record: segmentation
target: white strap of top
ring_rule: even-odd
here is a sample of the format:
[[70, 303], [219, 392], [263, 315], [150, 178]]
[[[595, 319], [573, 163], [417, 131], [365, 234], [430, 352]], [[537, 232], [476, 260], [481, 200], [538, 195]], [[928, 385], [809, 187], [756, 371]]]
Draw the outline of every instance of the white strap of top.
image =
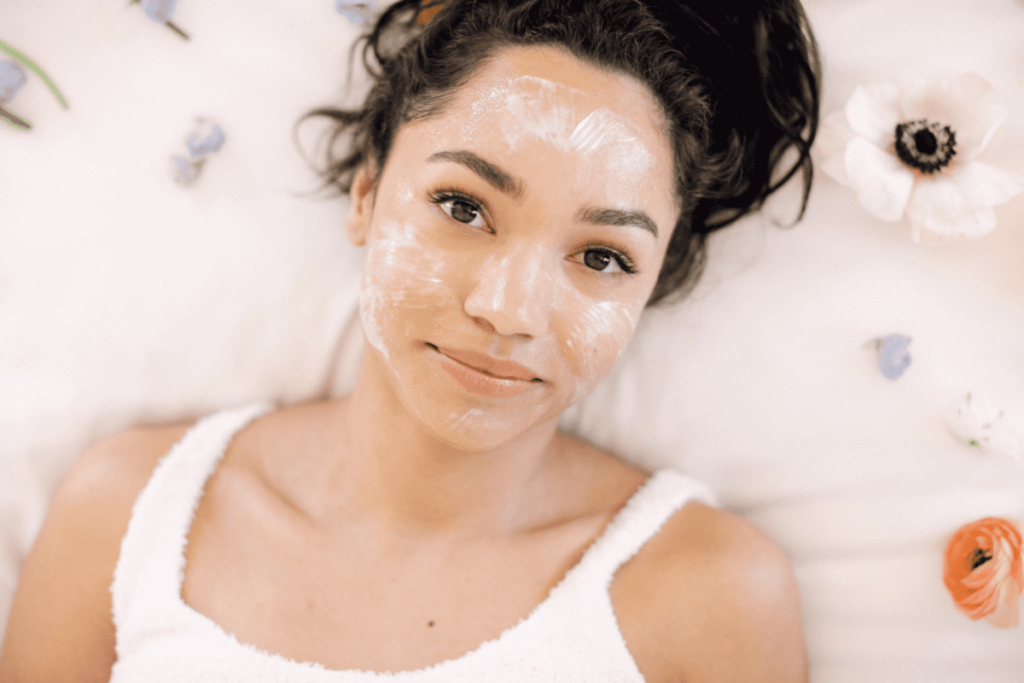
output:
[[663, 469], [651, 476], [632, 497], [609, 524], [605, 531], [588, 550], [577, 568], [579, 575], [601, 582], [606, 590], [617, 569], [635, 555], [645, 543], [657, 533], [668, 519], [688, 501], [695, 500], [711, 505], [716, 505], [715, 497], [703, 483], [671, 470]]
[[184, 568], [184, 547], [187, 542], [187, 535], [205, 483], [223, 456], [232, 437], [248, 423], [273, 408], [270, 404], [257, 404], [214, 414], [196, 423], [187, 433], [159, 462], [150, 480], [134, 504], [132, 517], [122, 542], [121, 553], [111, 586], [115, 624], [124, 628], [129, 620], [150, 618], [173, 606], [179, 597]]

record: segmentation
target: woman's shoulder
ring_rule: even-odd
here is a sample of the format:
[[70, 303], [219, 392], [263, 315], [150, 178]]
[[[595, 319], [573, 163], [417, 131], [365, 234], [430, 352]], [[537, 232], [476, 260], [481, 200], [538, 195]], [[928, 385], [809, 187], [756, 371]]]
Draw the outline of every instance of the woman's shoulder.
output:
[[111, 576], [120, 551], [120, 542], [127, 528], [136, 499], [148, 482], [158, 462], [186, 433], [191, 424], [170, 425], [133, 428], [102, 439], [88, 448], [68, 471], [57, 490], [32, 553], [58, 545], [68, 546], [79, 554], [90, 554], [93, 561], [109, 567]]
[[62, 480], [37, 539], [23, 565], [12, 606], [0, 662], [0, 680], [106, 681], [113, 663], [115, 634], [112, 620], [110, 587], [120, 552], [121, 540], [128, 526], [135, 500], [147, 483], [161, 457], [184, 435], [190, 425], [177, 425], [133, 429], [102, 440], [87, 449]]
[[138, 495], [148, 482], [158, 462], [185, 434], [193, 423], [181, 423], [169, 425], [140, 427], [124, 431], [98, 441], [85, 451], [62, 481], [57, 496], [72, 503], [109, 502], [116, 506], [122, 506], [127, 502], [130, 509]]
[[612, 586], [612, 597], [623, 634], [647, 681], [708, 681], [733, 680], [798, 683], [807, 679], [799, 599], [791, 564], [779, 546], [754, 525], [735, 514], [692, 501], [672, 516], [658, 533], [632, 560], [621, 568]]

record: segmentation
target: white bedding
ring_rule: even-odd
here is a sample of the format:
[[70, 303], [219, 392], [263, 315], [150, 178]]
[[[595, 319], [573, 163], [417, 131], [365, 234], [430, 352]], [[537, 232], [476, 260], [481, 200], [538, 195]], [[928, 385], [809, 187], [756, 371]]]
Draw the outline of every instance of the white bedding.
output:
[[[316, 184], [290, 140], [292, 123], [307, 109], [339, 100], [354, 26], [335, 11], [334, 2], [179, 2], [174, 22], [192, 35], [188, 43], [123, 0], [5, 0], [0, 6], [0, 39], [29, 55], [55, 80], [71, 106], [66, 111], [35, 76], [6, 107], [34, 124], [31, 133], [0, 123], [0, 621], [6, 612], [20, 564], [63, 472], [91, 441], [141, 421], [173, 420], [256, 399], [294, 401], [345, 389], [359, 355], [359, 332], [352, 319], [360, 258], [341, 230], [346, 201], [301, 197]], [[985, 516], [1024, 517], [1024, 463], [967, 446], [947, 428], [968, 391], [1004, 409], [1006, 432], [1024, 444], [1024, 195], [998, 208], [998, 228], [980, 241], [936, 247], [913, 244], [907, 224], [876, 221], [850, 191], [819, 172], [805, 219], [793, 228], [774, 227], [772, 218], [792, 211], [791, 195], [712, 239], [709, 269], [694, 295], [679, 305], [648, 311], [633, 345], [609, 380], [564, 420], [566, 426], [644, 466], [675, 466], [708, 482], [725, 505], [760, 525], [788, 551], [800, 582], [814, 683], [1021, 683], [1024, 679], [1024, 627], [998, 629], [958, 613], [942, 582], [942, 549], [957, 527]], [[840, 108], [857, 85], [881, 78], [901, 82], [975, 71], [993, 83], [1012, 114], [985, 154], [987, 162], [1024, 174], [1024, 1], [1006, 0], [807, 0], [825, 62], [824, 113]], [[189, 188], [172, 183], [169, 158], [180, 153], [197, 116], [217, 121], [228, 139]], [[893, 332], [911, 336], [912, 364], [896, 382], [881, 375], [871, 340]]]

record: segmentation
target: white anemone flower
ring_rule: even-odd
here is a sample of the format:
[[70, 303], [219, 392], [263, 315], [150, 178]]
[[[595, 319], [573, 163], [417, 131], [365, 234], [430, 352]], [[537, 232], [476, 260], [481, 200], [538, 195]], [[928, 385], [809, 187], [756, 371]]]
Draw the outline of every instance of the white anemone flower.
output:
[[951, 421], [949, 425], [954, 435], [971, 447], [976, 447], [989, 454], [1020, 460], [1021, 454], [1021, 445], [1009, 427], [1004, 424], [1004, 412], [985, 398], [968, 393], [965, 400], [958, 409], [956, 419]]
[[978, 74], [966, 73], [956, 77], [919, 83], [903, 88], [886, 81], [856, 88], [844, 109], [824, 118], [817, 146], [823, 170], [842, 184], [854, 189], [866, 211], [887, 222], [908, 218], [915, 242], [979, 238], [994, 229], [996, 222], [994, 208], [1024, 190], [1024, 178], [976, 160], [1008, 115], [992, 85]]

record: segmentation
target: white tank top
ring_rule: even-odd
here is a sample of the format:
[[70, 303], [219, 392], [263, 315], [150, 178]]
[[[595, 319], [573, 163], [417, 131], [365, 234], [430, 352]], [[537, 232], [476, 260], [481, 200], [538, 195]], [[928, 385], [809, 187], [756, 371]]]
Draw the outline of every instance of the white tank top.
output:
[[322, 683], [411, 683], [640, 682], [644, 680], [626, 646], [615, 617], [608, 590], [614, 572], [649, 540], [672, 514], [690, 499], [713, 504], [713, 497], [702, 484], [672, 471], [662, 470], [653, 475], [634, 494], [578, 562], [526, 618], [465, 655], [418, 670], [385, 673], [357, 670], [329, 670], [316, 663], [298, 662], [238, 641], [234, 636], [183, 602], [181, 594], [185, 563], [184, 550], [193, 516], [205, 483], [217, 465], [233, 435], [253, 419], [270, 410], [270, 405], [256, 405], [215, 414], [197, 423], [160, 462], [134, 506], [111, 587], [117, 656], [111, 679], [112, 683], [210, 682], [220, 681]]

